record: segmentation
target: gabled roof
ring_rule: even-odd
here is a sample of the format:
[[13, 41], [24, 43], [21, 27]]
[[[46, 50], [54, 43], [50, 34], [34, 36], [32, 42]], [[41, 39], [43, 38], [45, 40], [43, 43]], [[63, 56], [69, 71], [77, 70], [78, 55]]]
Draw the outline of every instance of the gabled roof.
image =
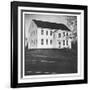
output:
[[61, 24], [49, 22], [45, 21], [35, 20], [33, 20], [38, 27], [45, 28], [55, 29], [59, 29], [69, 31], [71, 30], [65, 25], [60, 23]]

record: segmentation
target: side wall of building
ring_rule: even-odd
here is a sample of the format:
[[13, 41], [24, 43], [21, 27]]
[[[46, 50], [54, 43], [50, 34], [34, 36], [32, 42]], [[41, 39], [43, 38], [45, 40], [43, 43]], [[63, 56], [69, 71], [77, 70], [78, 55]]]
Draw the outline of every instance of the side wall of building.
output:
[[[38, 46], [38, 48], [40, 48], [40, 49], [45, 49], [45, 48], [48, 48], [49, 49], [49, 48], [53, 48], [53, 33], [52, 32], [55, 30], [49, 29], [48, 28], [38, 28], [37, 32], [38, 32], [38, 45], [37, 46]], [[52, 34], [51, 33], [52, 33]]]
[[61, 49], [62, 48], [71, 48], [71, 39], [69, 38], [71, 33], [70, 31], [63, 30], [59, 30], [55, 32], [56, 44], [57, 45], [54, 47], [59, 48]]
[[37, 28], [36, 24], [32, 21], [29, 28], [29, 36], [28, 45], [28, 49], [36, 49], [37, 47], [37, 34], [38, 36], [37, 32]]

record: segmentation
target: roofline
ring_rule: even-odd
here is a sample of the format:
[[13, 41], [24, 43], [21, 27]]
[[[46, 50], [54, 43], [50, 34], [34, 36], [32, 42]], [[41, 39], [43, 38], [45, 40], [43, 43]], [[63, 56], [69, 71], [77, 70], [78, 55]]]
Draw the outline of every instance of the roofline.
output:
[[[36, 26], [39, 27], [36, 23], [35, 21], [39, 22], [37, 21], [48, 23], [55, 24], [59, 25], [60, 24], [65, 26], [68, 30], [66, 31], [71, 31], [68, 27], [68, 26], [62, 23], [58, 23], [45, 21], [38, 20], [32, 19], [33, 22], [35, 22]], [[49, 28], [47, 27], [40, 27], [43, 28]], [[65, 29], [60, 29], [63, 30]], [[52, 29], [51, 27], [50, 29]], [[55, 27], [54, 29], [56, 29]], [[58, 30], [58, 29], [57, 28], [57, 30]]]

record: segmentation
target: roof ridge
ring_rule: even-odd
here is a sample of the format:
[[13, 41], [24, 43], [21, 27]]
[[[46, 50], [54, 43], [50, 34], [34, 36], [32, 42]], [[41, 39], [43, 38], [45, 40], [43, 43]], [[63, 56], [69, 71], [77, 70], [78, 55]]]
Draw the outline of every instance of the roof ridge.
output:
[[52, 23], [57, 24], [63, 24], [63, 25], [65, 24], [61, 23], [52, 22], [40, 20], [36, 20], [34, 19], [31, 21], [35, 21], [39, 22], [37, 21], [43, 22], [50, 23], [54, 24]]

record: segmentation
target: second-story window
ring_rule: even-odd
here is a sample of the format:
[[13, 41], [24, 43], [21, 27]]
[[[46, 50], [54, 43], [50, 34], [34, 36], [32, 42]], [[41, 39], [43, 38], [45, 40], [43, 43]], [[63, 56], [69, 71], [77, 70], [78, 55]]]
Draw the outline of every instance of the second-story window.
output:
[[65, 32], [63, 32], [63, 36], [65, 36]]
[[58, 35], [59, 39], [61, 37], [61, 33], [59, 33]]
[[68, 36], [68, 31], [66, 35]]
[[50, 36], [52, 36], [52, 31], [50, 31]]
[[48, 35], [48, 31], [46, 31], [46, 35]]
[[44, 33], [44, 30], [41, 30], [41, 35], [45, 34]]

